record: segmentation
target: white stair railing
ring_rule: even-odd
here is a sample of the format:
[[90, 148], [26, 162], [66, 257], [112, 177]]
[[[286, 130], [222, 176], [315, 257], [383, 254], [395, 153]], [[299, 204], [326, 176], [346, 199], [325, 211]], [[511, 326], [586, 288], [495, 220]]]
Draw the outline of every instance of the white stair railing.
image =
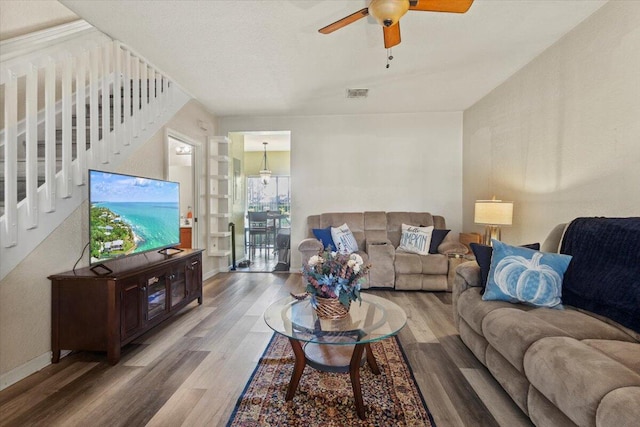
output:
[[[80, 188], [86, 184], [88, 168], [104, 168], [108, 164], [114, 167], [114, 161], [124, 149], [150, 136], [149, 132], [157, 130], [160, 117], [164, 114], [170, 117], [190, 98], [180, 90], [177, 102], [168, 111], [169, 101], [175, 98], [173, 82], [125, 44], [110, 39], [85, 22], [66, 25], [67, 31], [59, 30], [63, 26], [47, 32], [48, 36], [36, 37], [28, 44], [22, 38], [0, 43], [0, 85], [4, 86], [4, 121], [0, 135], [0, 155], [4, 165], [1, 171], [3, 182], [2, 215], [0, 219], [0, 280], [20, 261], [11, 251], [30, 239], [25, 231], [41, 228], [66, 200], [74, 199], [73, 206], [77, 207], [87, 194]], [[58, 225], [45, 224], [50, 230], [32, 233], [39, 242]], [[24, 256], [30, 249], [24, 247], [18, 251]], [[65, 204], [63, 211], [70, 213], [73, 208]], [[35, 247], [33, 240], [26, 246]]]

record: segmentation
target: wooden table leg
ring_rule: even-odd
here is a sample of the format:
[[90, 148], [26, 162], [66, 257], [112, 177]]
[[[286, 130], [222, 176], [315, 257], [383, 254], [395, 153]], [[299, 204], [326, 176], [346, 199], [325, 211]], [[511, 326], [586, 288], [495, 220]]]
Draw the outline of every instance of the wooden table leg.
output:
[[365, 344], [366, 348], [366, 353], [367, 361], [369, 365], [371, 370], [375, 375], [379, 375], [380, 371], [375, 358], [371, 349], [370, 343], [366, 343], [368, 344]]
[[364, 352], [366, 344], [356, 344], [353, 353], [350, 363], [349, 371], [353, 390], [356, 409], [356, 411], [360, 419], [364, 420], [366, 419], [364, 405], [361, 391], [360, 378], [360, 366], [363, 350]]
[[297, 389], [299, 382], [303, 372], [306, 365], [306, 360], [304, 352], [301, 345], [300, 341], [290, 338], [289, 337], [289, 341], [293, 350], [295, 357], [295, 361], [294, 370], [292, 374], [290, 382], [285, 400], [288, 401], [292, 400], [295, 393]]

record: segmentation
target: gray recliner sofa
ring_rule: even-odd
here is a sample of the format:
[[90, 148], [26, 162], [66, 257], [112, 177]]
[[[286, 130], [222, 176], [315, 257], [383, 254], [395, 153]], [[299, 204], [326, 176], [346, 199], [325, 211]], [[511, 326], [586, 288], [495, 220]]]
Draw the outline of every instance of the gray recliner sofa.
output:
[[[640, 334], [603, 316], [565, 305], [565, 309], [535, 308], [527, 305], [498, 301], [482, 301], [480, 267], [473, 260], [457, 267], [452, 297], [454, 321], [463, 342], [486, 367], [524, 413], [528, 415], [536, 426], [587, 426], [610, 427], [635, 426], [640, 424]], [[562, 223], [553, 230], [541, 247], [543, 252], [557, 252], [566, 226]], [[619, 241], [617, 248], [623, 248], [625, 242]]]
[[307, 238], [299, 242], [298, 249], [302, 255], [303, 265], [311, 257], [323, 249], [321, 242], [314, 237], [312, 230], [330, 227], [337, 227], [346, 223], [356, 239], [360, 254], [366, 263], [371, 264], [368, 280], [362, 287], [391, 288], [402, 290], [451, 291], [452, 278], [458, 261], [453, 261], [452, 255], [461, 255], [467, 253], [467, 248], [458, 242], [452, 233], [448, 234], [438, 248], [438, 254], [421, 255], [397, 251], [402, 233], [402, 223], [417, 226], [433, 226], [437, 229], [447, 229], [444, 217], [424, 212], [351, 212], [349, 213], [327, 213], [309, 216], [307, 220]]

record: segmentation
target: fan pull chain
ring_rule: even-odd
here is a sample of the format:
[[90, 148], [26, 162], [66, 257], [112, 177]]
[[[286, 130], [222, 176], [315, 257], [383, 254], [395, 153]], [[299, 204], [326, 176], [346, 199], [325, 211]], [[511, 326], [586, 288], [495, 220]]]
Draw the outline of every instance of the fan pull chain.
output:
[[394, 57], [393, 57], [391, 48], [388, 48], [387, 51], [387, 60], [386, 67], [387, 69], [390, 68], [390, 61], [393, 60]]

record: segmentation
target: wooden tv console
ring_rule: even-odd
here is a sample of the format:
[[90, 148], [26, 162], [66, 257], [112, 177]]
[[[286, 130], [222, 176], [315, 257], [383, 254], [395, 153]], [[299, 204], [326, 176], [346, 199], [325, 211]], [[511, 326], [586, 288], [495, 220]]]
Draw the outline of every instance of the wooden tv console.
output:
[[52, 284], [52, 363], [59, 362], [61, 350], [107, 351], [107, 361], [113, 365], [119, 362], [121, 347], [173, 315], [196, 298], [202, 305], [202, 249], [186, 249], [179, 253], [172, 255], [150, 252], [108, 262], [108, 268], [112, 271], [102, 275], [95, 274], [89, 267], [50, 276]]

